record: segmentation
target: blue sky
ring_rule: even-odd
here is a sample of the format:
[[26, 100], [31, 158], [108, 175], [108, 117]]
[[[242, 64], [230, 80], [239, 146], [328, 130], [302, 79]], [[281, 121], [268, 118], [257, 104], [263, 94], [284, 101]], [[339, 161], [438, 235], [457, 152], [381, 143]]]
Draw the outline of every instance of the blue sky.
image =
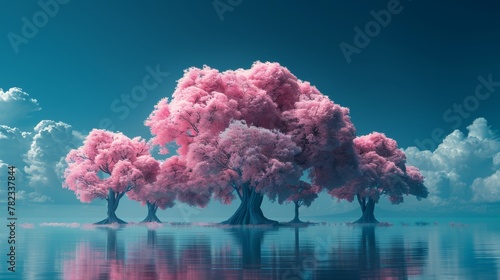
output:
[[[426, 1], [312, 1], [211, 1], [42, 1], [3, 3], [0, 46], [2, 97], [0, 101], [0, 159], [3, 164], [15, 164], [24, 169], [20, 179], [25, 181], [26, 201], [44, 203], [68, 198], [68, 203], [78, 203], [71, 193], [61, 193], [58, 177], [63, 167], [59, 158], [79, 142], [92, 128], [108, 127], [131, 136], [151, 137], [143, 122], [159, 99], [170, 96], [185, 68], [207, 65], [222, 70], [250, 67], [255, 60], [278, 62], [287, 67], [300, 79], [309, 81], [335, 102], [351, 109], [351, 116], [359, 135], [380, 131], [397, 140], [402, 148], [417, 146], [418, 150], [433, 149], [457, 128], [463, 133], [460, 151], [468, 151], [466, 156], [449, 158], [442, 164], [440, 154], [453, 154], [452, 148], [439, 150], [435, 155], [411, 150], [410, 161], [424, 157], [419, 163], [431, 179], [429, 188], [440, 194], [437, 200], [386, 208], [399, 210], [414, 207], [438, 207], [465, 202], [473, 209], [487, 197], [489, 205], [496, 207], [500, 198], [500, 187], [494, 176], [500, 164], [498, 142], [500, 91], [500, 33], [498, 29], [499, 4], [494, 1], [442, 1], [438, 3]], [[304, 214], [325, 214], [352, 209], [357, 205], [333, 205], [328, 197], [323, 197]], [[467, 128], [478, 118], [483, 118], [472, 129], [485, 131], [488, 137], [478, 140], [487, 148], [462, 144], [477, 141], [469, 137]], [[152, 76], [151, 87], [141, 96], [126, 100], [148, 75]], [[238, 205], [231, 206], [210, 205], [212, 213], [224, 213]], [[472, 165], [470, 155], [480, 157], [481, 167]], [[473, 190], [488, 190], [487, 196], [474, 196]], [[340, 45], [356, 50], [346, 57]], [[468, 190], [455, 197], [457, 187]], [[478, 156], [477, 149], [488, 150]], [[457, 173], [456, 165], [464, 169]], [[375, 24], [377, 17], [384, 22]]]

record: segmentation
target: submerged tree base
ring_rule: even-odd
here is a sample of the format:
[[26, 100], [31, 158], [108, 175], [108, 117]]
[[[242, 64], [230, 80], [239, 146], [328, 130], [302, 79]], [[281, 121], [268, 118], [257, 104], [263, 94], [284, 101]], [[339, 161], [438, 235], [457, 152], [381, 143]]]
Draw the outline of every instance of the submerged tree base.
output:
[[107, 218], [101, 221], [95, 223], [93, 224], [100, 225], [111, 224], [115, 223], [120, 224], [127, 224], [126, 222], [122, 220], [117, 217], [115, 212], [118, 206], [119, 202], [121, 198], [125, 193], [126, 192], [117, 193], [110, 189], [109, 188], [108, 193], [108, 194], [106, 198], [107, 202]]
[[95, 223], [93, 224], [100, 225], [111, 224], [115, 223], [122, 224], [126, 224], [128, 223], [120, 219], [115, 216], [116, 217], [109, 217], [101, 221]]
[[262, 213], [256, 213], [252, 211], [247, 210], [245, 211], [237, 211], [232, 217], [225, 221], [220, 224], [235, 225], [279, 225], [278, 221], [271, 220], [267, 218]]
[[375, 218], [374, 213], [374, 208], [372, 207], [367, 207], [360, 218], [354, 222], [352, 223], [359, 224], [377, 224], [380, 222]]
[[361, 199], [358, 195], [358, 200], [361, 206], [361, 208], [363, 215], [359, 219], [352, 223], [357, 224], [377, 224], [379, 223], [374, 216], [374, 211], [376, 202], [371, 198], [363, 198]]
[[227, 220], [220, 224], [235, 225], [279, 225], [278, 221], [271, 220], [265, 217], [260, 207], [262, 203], [263, 199], [263, 195], [251, 189], [247, 185], [242, 187], [241, 203], [239, 207], [235, 213]]
[[303, 221], [299, 220], [298, 221], [294, 219], [295, 220], [288, 221], [290, 222], [285, 222], [280, 224], [281, 226], [297, 228], [304, 227], [306, 227], [310, 225], [315, 225], [319, 223]]
[[363, 215], [363, 216], [354, 222], [352, 223], [359, 224], [376, 224], [380, 223], [373, 215], [370, 217], [365, 217], [365, 215]]
[[244, 199], [239, 207], [235, 213], [227, 220], [220, 224], [235, 225], [279, 225], [278, 221], [271, 220], [265, 217], [261, 209], [260, 208], [260, 204], [253, 204]]
[[289, 224], [310, 224], [309, 222], [305, 222], [300, 220], [301, 219], [295, 218], [294, 219], [286, 223]]
[[162, 223], [156, 215], [149, 215], [141, 222], [144, 223], [151, 222]]
[[162, 223], [158, 218], [156, 215], [156, 214], [158, 207], [156, 203], [151, 203], [148, 201], [147, 203], [148, 213], [147, 217], [142, 221], [142, 223], [151, 222]]

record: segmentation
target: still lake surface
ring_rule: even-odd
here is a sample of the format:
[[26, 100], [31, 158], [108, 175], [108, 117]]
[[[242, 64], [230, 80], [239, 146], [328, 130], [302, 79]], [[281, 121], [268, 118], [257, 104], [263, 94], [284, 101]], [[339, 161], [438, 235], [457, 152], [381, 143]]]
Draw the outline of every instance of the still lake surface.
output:
[[133, 224], [120, 228], [97, 228], [88, 224], [35, 222], [18, 225], [16, 239], [16, 273], [8, 272], [6, 262], [7, 242], [2, 242], [2, 269], [0, 279], [195, 279], [372, 279], [500, 279], [500, 219], [462, 219], [460, 224], [451, 224], [451, 219], [427, 220], [430, 224], [424, 226], [415, 224], [416, 219], [403, 224], [394, 219], [392, 226], [354, 226], [334, 221], [301, 228], [282, 227], [276, 228], [254, 227], [224, 227], [207, 224], [179, 224], [147, 225]]

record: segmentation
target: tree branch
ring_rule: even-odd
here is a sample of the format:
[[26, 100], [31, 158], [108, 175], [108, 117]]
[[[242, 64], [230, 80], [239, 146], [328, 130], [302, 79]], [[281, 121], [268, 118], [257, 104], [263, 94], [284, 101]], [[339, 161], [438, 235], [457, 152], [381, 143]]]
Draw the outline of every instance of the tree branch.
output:
[[233, 188], [236, 192], [238, 196], [240, 199], [241, 200], [243, 200], [242, 194], [240, 193], [237, 186], [235, 185], [237, 184], [232, 183], [231, 184]]
[[193, 130], [198, 134], [199, 134], [199, 132], [196, 126], [189, 120], [183, 116], [181, 115], [180, 117], [189, 123]]
[[118, 200], [122, 198], [124, 196], [125, 192], [121, 192], [117, 194], [116, 200]]

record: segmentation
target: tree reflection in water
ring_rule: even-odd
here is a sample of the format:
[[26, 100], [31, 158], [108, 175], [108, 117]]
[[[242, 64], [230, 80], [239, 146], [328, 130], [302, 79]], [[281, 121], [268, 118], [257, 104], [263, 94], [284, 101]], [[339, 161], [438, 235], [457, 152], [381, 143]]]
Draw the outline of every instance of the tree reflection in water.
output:
[[[370, 225], [353, 228], [353, 233], [359, 232], [359, 239], [342, 240], [333, 234], [325, 244], [319, 244], [311, 238], [300, 240], [300, 236], [308, 228], [278, 228], [236, 227], [213, 229], [218, 234], [202, 233], [188, 235], [147, 229], [142, 238], [126, 238], [130, 243], [120, 242], [120, 230], [108, 228], [103, 229], [106, 233], [106, 245], [84, 241], [78, 243], [70, 258], [63, 261], [61, 278], [74, 280], [87, 279], [142, 279], [191, 279], [195, 280], [212, 279], [323, 279], [396, 278], [405, 278], [421, 274], [428, 254], [427, 242], [405, 242], [404, 236], [388, 239], [382, 243], [376, 235], [377, 228]], [[319, 245], [327, 247], [320, 259], [317, 249]], [[265, 236], [272, 234], [271, 242], [267, 241], [264, 245]]]
[[418, 275], [422, 273], [428, 253], [428, 248], [427, 243], [423, 242], [411, 243], [405, 243], [404, 236], [397, 236], [389, 239], [391, 242], [381, 244], [377, 239], [376, 232], [379, 227], [371, 225], [360, 226], [359, 244], [344, 244], [332, 242], [332, 249], [328, 260], [324, 263], [318, 262], [319, 271], [317, 275], [321, 280], [329, 274], [336, 274], [339, 278], [364, 279], [406, 279], [410, 276]]
[[106, 231], [107, 236], [104, 248], [96, 244], [92, 244], [88, 242], [82, 242], [77, 245], [74, 254], [74, 258], [64, 261], [62, 274], [64, 279], [76, 280], [95, 279], [122, 279], [120, 278], [124, 273], [125, 253], [122, 244], [119, 243], [117, 237], [117, 231], [121, 229], [116, 229], [107, 227], [99, 228], [99, 230]]

